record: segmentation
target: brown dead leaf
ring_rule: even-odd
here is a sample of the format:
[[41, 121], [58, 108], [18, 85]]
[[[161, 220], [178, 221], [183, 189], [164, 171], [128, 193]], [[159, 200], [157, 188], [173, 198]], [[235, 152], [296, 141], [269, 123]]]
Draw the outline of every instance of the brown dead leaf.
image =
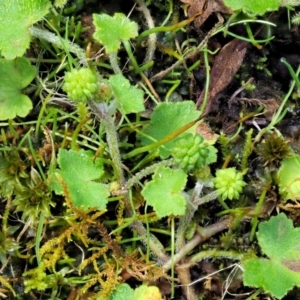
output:
[[[235, 39], [230, 42], [226, 44], [218, 54], [215, 59], [211, 72], [210, 77], [210, 85], [208, 99], [205, 111], [203, 115], [206, 115], [210, 111], [212, 103], [216, 95], [229, 85], [240, 67], [243, 61], [246, 51], [247, 47], [247, 43], [237, 39]], [[200, 107], [204, 97], [204, 89], [197, 100], [197, 107]]]
[[181, 2], [183, 2], [189, 5], [188, 14], [189, 17], [193, 17], [200, 13], [201, 15], [195, 19], [195, 26], [199, 28], [201, 27], [201, 26], [213, 12], [214, 13], [220, 12], [218, 13], [232, 14], [233, 12], [232, 10], [224, 5], [223, 0], [181, 0]]
[[201, 135], [202, 135], [205, 140], [207, 140], [211, 142], [215, 142], [217, 140], [218, 136], [219, 135], [215, 134], [213, 130], [209, 127], [207, 123], [203, 122], [199, 123], [196, 129], [196, 132]]
[[264, 107], [265, 108], [263, 112], [267, 120], [271, 121], [274, 115], [279, 107], [279, 105], [278, 101], [274, 98], [261, 100], [262, 99], [250, 98], [235, 98], [235, 99], [229, 103], [229, 107], [235, 102], [242, 102], [258, 106], [259, 105]]

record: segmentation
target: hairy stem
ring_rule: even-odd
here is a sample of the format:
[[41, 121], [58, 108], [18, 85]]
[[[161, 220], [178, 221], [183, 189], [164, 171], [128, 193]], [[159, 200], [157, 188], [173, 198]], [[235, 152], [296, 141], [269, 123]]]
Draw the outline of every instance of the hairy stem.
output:
[[[93, 101], [89, 101], [89, 104], [98, 118], [103, 124], [105, 128], [110, 154], [114, 164], [117, 173], [116, 176], [122, 188], [126, 187], [131, 186], [136, 182], [135, 180], [126, 185], [122, 167], [117, 135], [116, 129], [113, 120], [111, 116], [108, 112], [108, 108], [106, 104], [102, 102], [98, 103]], [[164, 263], [170, 259], [168, 255], [164, 252], [160, 245], [156, 242], [154, 238], [149, 238], [149, 246], [152, 252], [158, 259]], [[130, 226], [137, 231], [138, 235], [144, 238], [144, 243], [147, 244], [147, 232], [144, 226], [141, 221], [136, 221]], [[128, 193], [124, 194], [124, 198], [126, 214], [130, 217], [134, 216], [132, 211]], [[143, 178], [138, 175], [136, 180], [140, 180], [137, 178]]]
[[[187, 243], [185, 244], [179, 252], [175, 254], [174, 259], [174, 264], [178, 263], [181, 260], [191, 251], [198, 245], [217, 233], [227, 228], [228, 226], [228, 219], [223, 219], [216, 223], [208, 226], [204, 228], [200, 227], [198, 227], [197, 232], [193, 238]], [[171, 259], [169, 259], [163, 266], [164, 270], [166, 271], [170, 270], [172, 263]]]
[[169, 160], [162, 161], [154, 164], [148, 167], [137, 173], [131, 178], [126, 182], [125, 187], [126, 189], [130, 189], [133, 185], [137, 184], [142, 178], [151, 174], [155, 172], [156, 169], [160, 166], [169, 166], [173, 163], [173, 159], [169, 159]]
[[[145, 58], [144, 63], [148, 63], [149, 62], [153, 59], [156, 47], [157, 37], [155, 33], [153, 33], [149, 35], [148, 42], [148, 46]], [[144, 1], [145, 0], [136, 0], [145, 18], [149, 29], [154, 28], [154, 22], [149, 10], [146, 5]]]
[[71, 42], [56, 35], [49, 31], [33, 26], [29, 28], [30, 34], [35, 37], [41, 39], [43, 39], [65, 50], [66, 53], [71, 52], [75, 54], [80, 60], [84, 65], [88, 65], [86, 57], [85, 51], [78, 46], [78, 45]]
[[112, 67], [115, 74], [122, 74], [122, 72], [118, 64], [118, 61], [117, 54], [115, 51], [114, 53], [110, 53], [109, 56], [110, 63]]
[[111, 158], [115, 167], [116, 174], [115, 175], [116, 179], [120, 184], [123, 188], [125, 184], [125, 178], [124, 178], [119, 147], [117, 133], [115, 127], [113, 118], [111, 116], [108, 112], [108, 108], [106, 104], [102, 102], [98, 103], [91, 100], [89, 103], [97, 117], [100, 119], [105, 128], [106, 136], [109, 149]]
[[189, 268], [181, 268], [181, 266], [180, 266], [176, 268], [177, 273], [180, 280], [180, 284], [182, 288], [184, 293], [186, 296], [188, 300], [195, 300], [199, 299], [196, 295], [195, 290], [191, 283], [191, 279], [190, 272]]

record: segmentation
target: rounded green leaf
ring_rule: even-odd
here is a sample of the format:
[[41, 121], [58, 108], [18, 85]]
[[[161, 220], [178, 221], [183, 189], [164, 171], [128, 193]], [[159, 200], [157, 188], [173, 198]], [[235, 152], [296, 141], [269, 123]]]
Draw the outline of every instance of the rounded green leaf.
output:
[[267, 222], [262, 222], [259, 226], [259, 230], [257, 234], [259, 244], [262, 250], [270, 259], [260, 259], [258, 258], [248, 259], [243, 262], [244, 274], [244, 283], [249, 286], [261, 288], [270, 293], [274, 296], [281, 299], [287, 292], [295, 286], [300, 286], [300, 228], [294, 228], [293, 222], [282, 213], [277, 216], [273, 217]]
[[131, 85], [128, 79], [120, 74], [110, 76], [109, 81], [111, 85], [114, 97], [115, 97], [118, 107], [121, 112], [125, 114], [132, 113], [137, 113], [145, 110], [144, 103], [143, 105], [144, 99], [144, 95], [143, 91]]
[[280, 194], [282, 195], [285, 200], [296, 200], [300, 199], [300, 158], [299, 154], [289, 158], [285, 158], [281, 163], [281, 167], [278, 173]]
[[138, 36], [138, 27], [137, 23], [131, 21], [123, 14], [119, 13], [115, 13], [113, 17], [106, 14], [93, 14], [94, 23], [96, 31], [93, 36], [98, 41], [105, 46], [107, 53], [117, 52], [120, 46], [121, 40], [128, 40], [134, 38]]
[[28, 96], [21, 93], [21, 90], [25, 88], [34, 78], [36, 74], [36, 69], [30, 63], [28, 59], [23, 57], [12, 60], [0, 59], [0, 120], [12, 119], [16, 117], [16, 116], [25, 117], [29, 112], [32, 108], [32, 104], [30, 99]]
[[18, 56], [22, 56], [29, 46], [31, 37], [29, 31], [29, 27], [41, 19], [47, 14], [50, 7], [50, 0], [2, 0], [0, 3], [0, 26], [1, 30], [0, 49], [3, 56], [8, 59], [13, 59]]
[[236, 10], [243, 9], [244, 12], [251, 15], [262, 15], [268, 11], [273, 11], [278, 9], [282, 0], [250, 0], [252, 1], [246, 0], [224, 0], [224, 4], [229, 7], [233, 10], [235, 11]]
[[[150, 124], [146, 126], [143, 130], [144, 135], [139, 136], [143, 145], [148, 145], [153, 143], [153, 141], [157, 141], [162, 139], [171, 134], [175, 131], [179, 129], [190, 122], [194, 121], [200, 116], [200, 112], [197, 109], [195, 104], [191, 101], [186, 101], [177, 103], [169, 102], [163, 102], [157, 105], [151, 116]], [[161, 147], [159, 149], [160, 154], [163, 159], [167, 158], [172, 152], [174, 147], [174, 141], [176, 140], [172, 140]]]
[[142, 194], [145, 198], [148, 204], [152, 206], [160, 218], [173, 215], [175, 216], [180, 215], [184, 215], [186, 207], [186, 201], [184, 197], [181, 193], [185, 185], [187, 180], [187, 176], [185, 172], [180, 169], [173, 170], [167, 167], [159, 167], [154, 174], [152, 180], [146, 184], [142, 191]]
[[58, 194], [62, 194], [63, 190], [61, 184], [56, 178], [60, 176], [67, 186], [68, 192], [74, 205], [78, 207], [82, 207], [85, 209], [96, 207], [100, 210], [106, 209], [107, 199], [109, 195], [109, 190], [107, 186], [101, 183], [94, 181], [101, 177], [103, 173], [103, 165], [93, 161], [93, 158], [88, 151], [81, 150], [79, 151], [60, 149], [57, 160], [60, 168], [55, 170], [49, 174], [50, 187]]

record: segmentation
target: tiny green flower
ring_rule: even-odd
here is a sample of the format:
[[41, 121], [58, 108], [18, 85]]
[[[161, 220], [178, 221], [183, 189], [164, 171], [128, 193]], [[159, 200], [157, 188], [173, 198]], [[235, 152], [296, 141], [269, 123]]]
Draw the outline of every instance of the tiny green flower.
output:
[[97, 75], [92, 72], [89, 68], [82, 68], [80, 69], [74, 69], [69, 72], [66, 72], [65, 77], [65, 82], [63, 86], [63, 90], [67, 93], [69, 98], [74, 101], [79, 102], [85, 102], [89, 99], [93, 98], [96, 94], [98, 92], [98, 88]]
[[218, 194], [221, 198], [223, 200], [228, 199], [232, 200], [233, 199], [238, 199], [240, 194], [241, 193], [243, 188], [246, 184], [243, 180], [243, 175], [240, 171], [239, 173], [235, 168], [229, 168], [225, 169], [219, 170], [216, 172], [216, 176], [213, 181]]
[[204, 140], [202, 136], [198, 134], [194, 135], [190, 133], [184, 134], [174, 142], [174, 147], [172, 152], [173, 158], [174, 156], [175, 163], [180, 164], [181, 168], [185, 170], [189, 171], [193, 169], [200, 168], [206, 164], [206, 160], [209, 154], [208, 146], [204, 142]]

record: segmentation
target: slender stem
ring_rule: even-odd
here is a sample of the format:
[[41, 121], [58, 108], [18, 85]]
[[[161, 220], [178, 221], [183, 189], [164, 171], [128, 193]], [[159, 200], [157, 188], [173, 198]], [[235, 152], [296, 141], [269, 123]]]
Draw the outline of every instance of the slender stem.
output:
[[171, 216], [171, 276], [172, 280], [171, 285], [171, 299], [175, 298], [174, 297], [174, 290], [175, 292], [174, 285], [174, 263], [175, 245], [175, 227], [174, 216]]
[[117, 54], [115, 51], [114, 53], [110, 53], [109, 56], [110, 63], [112, 67], [115, 74], [122, 74], [122, 72], [118, 64], [118, 59]]
[[218, 258], [223, 257], [234, 260], [239, 260], [239, 261], [248, 256], [250, 255], [248, 254], [247, 254], [235, 251], [225, 251], [217, 249], [213, 249], [213, 250], [202, 251], [192, 256], [187, 263], [181, 265], [180, 267], [182, 268], [186, 268], [191, 267], [201, 260], [209, 258]]
[[300, 82], [298, 77], [292, 67], [283, 56], [280, 60], [281, 62], [285, 64], [285, 65], [288, 69], [292, 77], [296, 83], [298, 88], [299, 90], [300, 88]]
[[[205, 111], [206, 105], [208, 100], [208, 96], [210, 84], [210, 68], [208, 60], [208, 52], [206, 46], [203, 50], [204, 55], [204, 59], [206, 70], [206, 80], [205, 87], [204, 96], [202, 104], [200, 111], [201, 116]], [[202, 100], [200, 96], [199, 99], [197, 102], [197, 107], [200, 105], [199, 100]]]
[[148, 30], [147, 30], [140, 34], [137, 40], [138, 44], [140, 42], [146, 37], [151, 34], [159, 32], [165, 32], [177, 30], [193, 22], [196, 16], [194, 16], [185, 20], [169, 26], [164, 26], [154, 27]]
[[32, 26], [29, 29], [31, 35], [38, 38], [43, 39], [59, 47], [59, 48], [63, 48], [66, 52], [71, 52], [75, 54], [86, 66], [87, 64], [87, 59], [86, 61], [85, 51], [78, 46], [78, 45], [71, 42], [56, 35], [49, 31]]
[[184, 132], [193, 126], [194, 126], [197, 121], [199, 121], [199, 119], [196, 120], [191, 122], [187, 124], [170, 134], [164, 138], [156, 142], [146, 146], [138, 148], [124, 155], [123, 154], [123, 158], [129, 158], [147, 151], [150, 151], [172, 140], [178, 136], [180, 134]]
[[180, 264], [176, 269], [178, 276], [180, 280], [180, 284], [183, 290], [185, 295], [188, 300], [195, 300], [199, 299], [196, 295], [195, 290], [191, 283], [191, 276], [189, 268], [190, 267], [182, 268]]
[[93, 110], [96, 115], [102, 123], [105, 128], [105, 130], [111, 158], [114, 164], [116, 173], [115, 176], [118, 181], [123, 188], [125, 184], [125, 179], [123, 175], [123, 172], [119, 150], [118, 138], [113, 119], [108, 113], [108, 108], [106, 104], [102, 102], [98, 103], [99, 102], [89, 101], [89, 104]]
[[139, 182], [142, 178], [151, 174], [155, 172], [156, 169], [160, 166], [170, 166], [173, 162], [172, 158], [168, 160], [162, 161], [154, 164], [148, 167], [137, 173], [131, 178], [127, 181], [125, 185], [125, 189], [129, 189], [134, 185]]
[[[229, 220], [227, 219], [223, 219], [218, 222], [211, 225], [204, 227], [206, 228], [198, 227], [197, 232], [193, 238], [187, 243], [185, 244], [179, 252], [174, 255], [174, 264], [176, 264], [186, 256], [191, 251], [198, 245], [217, 233], [227, 228]], [[172, 260], [170, 258], [163, 266], [164, 270], [166, 271], [170, 270], [172, 264]]]
[[[149, 62], [153, 59], [156, 47], [156, 45], [157, 37], [155, 33], [153, 33], [149, 35], [148, 42], [148, 47], [147, 49], [145, 58], [144, 63], [148, 63]], [[145, 0], [136, 0], [145, 18], [149, 29], [151, 29], [155, 27], [153, 18], [152, 17], [149, 10], [144, 1]]]
[[42, 231], [45, 219], [43, 211], [42, 213], [41, 211], [40, 216], [37, 230], [35, 246], [35, 251], [38, 265], [39, 267], [41, 263], [40, 248], [40, 244], [42, 235]]
[[[118, 142], [116, 129], [112, 118], [108, 113], [108, 106], [104, 103], [97, 103], [93, 101], [89, 101], [89, 104], [98, 118], [101, 120], [105, 128], [106, 133], [107, 137], [107, 141], [109, 148], [111, 157], [115, 165], [116, 171], [117, 172], [116, 176], [120, 183], [121, 187], [125, 187], [125, 180], [122, 168]], [[131, 224], [131, 228], [135, 229], [139, 236], [143, 237], [144, 243], [148, 245], [152, 252], [160, 261], [165, 262], [169, 260], [170, 258], [155, 240], [154, 238], [150, 237], [148, 244], [146, 241], [147, 231], [141, 221], [136, 221]], [[135, 218], [134, 212], [131, 207], [128, 192], [124, 196], [125, 206], [127, 215], [133, 219]], [[130, 224], [126, 224], [126, 226], [130, 226]], [[119, 230], [119, 228], [116, 229]]]
[[[282, 119], [282, 114], [283, 116], [286, 112], [286, 108], [284, 111], [285, 105], [286, 103], [293, 91], [295, 86], [296, 81], [294, 80], [292, 83], [288, 92], [284, 98], [280, 106], [275, 115], [268, 126], [261, 130], [255, 138], [254, 142], [256, 143], [260, 141], [261, 137], [272, 128]], [[300, 72], [300, 66], [299, 66], [296, 72], [296, 76], [298, 77]]]

